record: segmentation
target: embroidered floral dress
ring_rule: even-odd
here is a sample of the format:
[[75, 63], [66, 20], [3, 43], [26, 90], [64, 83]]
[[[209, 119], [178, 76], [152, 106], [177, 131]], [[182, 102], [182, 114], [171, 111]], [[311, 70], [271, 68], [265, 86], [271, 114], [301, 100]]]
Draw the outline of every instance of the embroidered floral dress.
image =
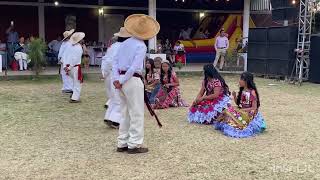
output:
[[241, 95], [240, 108], [231, 106], [231, 104], [228, 105], [228, 108], [225, 109], [222, 116], [220, 117], [218, 122], [214, 123], [215, 128], [220, 131], [227, 136], [238, 138], [244, 138], [253, 136], [262, 132], [266, 129], [266, 124], [261, 114], [258, 110], [245, 111], [242, 109], [252, 107], [254, 101], [256, 101], [256, 96], [253, 96], [254, 90], [249, 90], [247, 91], [243, 91]]
[[[190, 123], [211, 124], [212, 124], [215, 119], [220, 115], [230, 102], [230, 97], [224, 94], [224, 91], [222, 87], [218, 97], [214, 99], [202, 101], [196, 105], [192, 106], [189, 110], [188, 116], [188, 120]], [[208, 96], [214, 94], [214, 89], [222, 86], [221, 82], [217, 79], [211, 79], [213, 80], [209, 80], [205, 88], [206, 92], [204, 93]], [[205, 86], [205, 81], [203, 81], [203, 86]]]
[[174, 86], [176, 87], [171, 86], [168, 88], [164, 86], [167, 84], [172, 83], [176, 83], [178, 79], [175, 73], [176, 72], [172, 72], [171, 78], [169, 82], [167, 76], [164, 76], [164, 84], [161, 84], [160, 90], [159, 91], [156, 96], [154, 109], [163, 109], [171, 107], [188, 107], [188, 104], [181, 98], [181, 94], [179, 88], [180, 87]]

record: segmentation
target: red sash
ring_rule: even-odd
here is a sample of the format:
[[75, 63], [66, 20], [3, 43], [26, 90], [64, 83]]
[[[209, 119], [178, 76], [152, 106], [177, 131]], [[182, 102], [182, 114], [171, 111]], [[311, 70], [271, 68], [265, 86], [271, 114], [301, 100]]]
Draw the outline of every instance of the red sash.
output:
[[79, 83], [83, 83], [83, 76], [81, 68], [81, 64], [78, 64], [73, 67], [78, 67], [78, 80], [81, 82]]

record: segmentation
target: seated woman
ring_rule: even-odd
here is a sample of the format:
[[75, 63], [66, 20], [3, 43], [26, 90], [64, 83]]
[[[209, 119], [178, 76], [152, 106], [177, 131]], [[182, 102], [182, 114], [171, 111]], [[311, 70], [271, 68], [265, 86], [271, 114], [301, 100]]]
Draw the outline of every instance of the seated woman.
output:
[[147, 95], [149, 99], [150, 104], [154, 104], [155, 100], [155, 98], [157, 91], [158, 91], [156, 87], [157, 87], [160, 82], [160, 75], [155, 69], [155, 65], [153, 59], [147, 59], [146, 62], [146, 69], [145, 78], [145, 82], [144, 82], [147, 93]]
[[24, 44], [24, 37], [20, 37], [18, 45], [17, 43], [15, 47], [15, 52], [14, 57], [19, 63], [19, 65], [20, 71], [27, 70], [27, 65], [30, 61], [30, 59], [28, 57], [27, 52], [28, 50], [27, 45]]
[[154, 108], [157, 109], [163, 109], [171, 107], [188, 107], [188, 105], [182, 100], [179, 88], [179, 81], [168, 60], [163, 60], [162, 64], [161, 65], [161, 73], [160, 77], [161, 87], [156, 97], [155, 102]]
[[230, 105], [225, 109], [218, 122], [214, 124], [215, 128], [223, 132], [227, 136], [238, 138], [244, 138], [253, 136], [262, 132], [266, 129], [266, 124], [259, 110], [260, 104], [259, 95], [255, 84], [253, 79], [254, 79], [252, 74], [248, 72], [244, 72], [241, 76], [239, 83], [240, 89], [239, 93], [233, 92], [234, 100], [238, 107], [233, 107]]
[[229, 93], [230, 95], [229, 89], [227, 85], [224, 80], [218, 72], [214, 67], [212, 63], [204, 66], [204, 80], [202, 81], [202, 85], [200, 91], [197, 96], [192, 106], [189, 111], [188, 116], [188, 121], [191, 123], [212, 124], [215, 119], [220, 115], [230, 102]]

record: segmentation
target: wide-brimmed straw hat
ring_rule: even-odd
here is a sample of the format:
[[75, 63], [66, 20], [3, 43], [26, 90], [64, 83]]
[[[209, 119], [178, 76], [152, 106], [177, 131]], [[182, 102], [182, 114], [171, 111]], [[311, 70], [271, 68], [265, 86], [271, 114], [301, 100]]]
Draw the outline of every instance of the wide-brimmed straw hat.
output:
[[125, 21], [124, 26], [129, 33], [134, 37], [138, 39], [144, 40], [148, 40], [152, 38], [158, 34], [160, 30], [160, 26], [158, 22], [153, 18], [150, 16], [142, 14], [134, 14], [129, 16], [128, 16]]
[[72, 29], [68, 31], [65, 31], [63, 34], [64, 37], [62, 41], [63, 41], [67, 38], [71, 36], [74, 32], [76, 30]]
[[70, 37], [70, 41], [73, 45], [78, 43], [85, 37], [85, 33], [81, 32], [76, 32]]
[[115, 33], [114, 36], [118, 37], [127, 38], [133, 36], [129, 33], [128, 32], [124, 27], [121, 27], [119, 32]]

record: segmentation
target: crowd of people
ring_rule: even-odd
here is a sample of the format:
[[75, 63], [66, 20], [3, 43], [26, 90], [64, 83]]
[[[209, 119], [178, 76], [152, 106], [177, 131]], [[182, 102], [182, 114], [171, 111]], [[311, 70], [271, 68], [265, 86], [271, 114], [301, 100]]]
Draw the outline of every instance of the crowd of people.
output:
[[[0, 56], [2, 57], [2, 61], [3, 68], [10, 68], [13, 70], [17, 70], [24, 71], [29, 69], [29, 67], [32, 63], [32, 59], [29, 59], [28, 55], [30, 51], [30, 43], [35, 37], [31, 35], [27, 37], [19, 36], [19, 34], [16, 30], [13, 21], [6, 31], [7, 41], [0, 41]], [[49, 63], [49, 65], [56, 65], [58, 61], [58, 55], [60, 50], [63, 43], [62, 37], [58, 34], [57, 38], [47, 43], [46, 59], [46, 63]], [[87, 70], [89, 67], [89, 51], [87, 47], [90, 46], [94, 47], [97, 46], [103, 46], [103, 43], [90, 42], [86, 42], [82, 39], [80, 43], [83, 50], [84, 55], [81, 62]]]

